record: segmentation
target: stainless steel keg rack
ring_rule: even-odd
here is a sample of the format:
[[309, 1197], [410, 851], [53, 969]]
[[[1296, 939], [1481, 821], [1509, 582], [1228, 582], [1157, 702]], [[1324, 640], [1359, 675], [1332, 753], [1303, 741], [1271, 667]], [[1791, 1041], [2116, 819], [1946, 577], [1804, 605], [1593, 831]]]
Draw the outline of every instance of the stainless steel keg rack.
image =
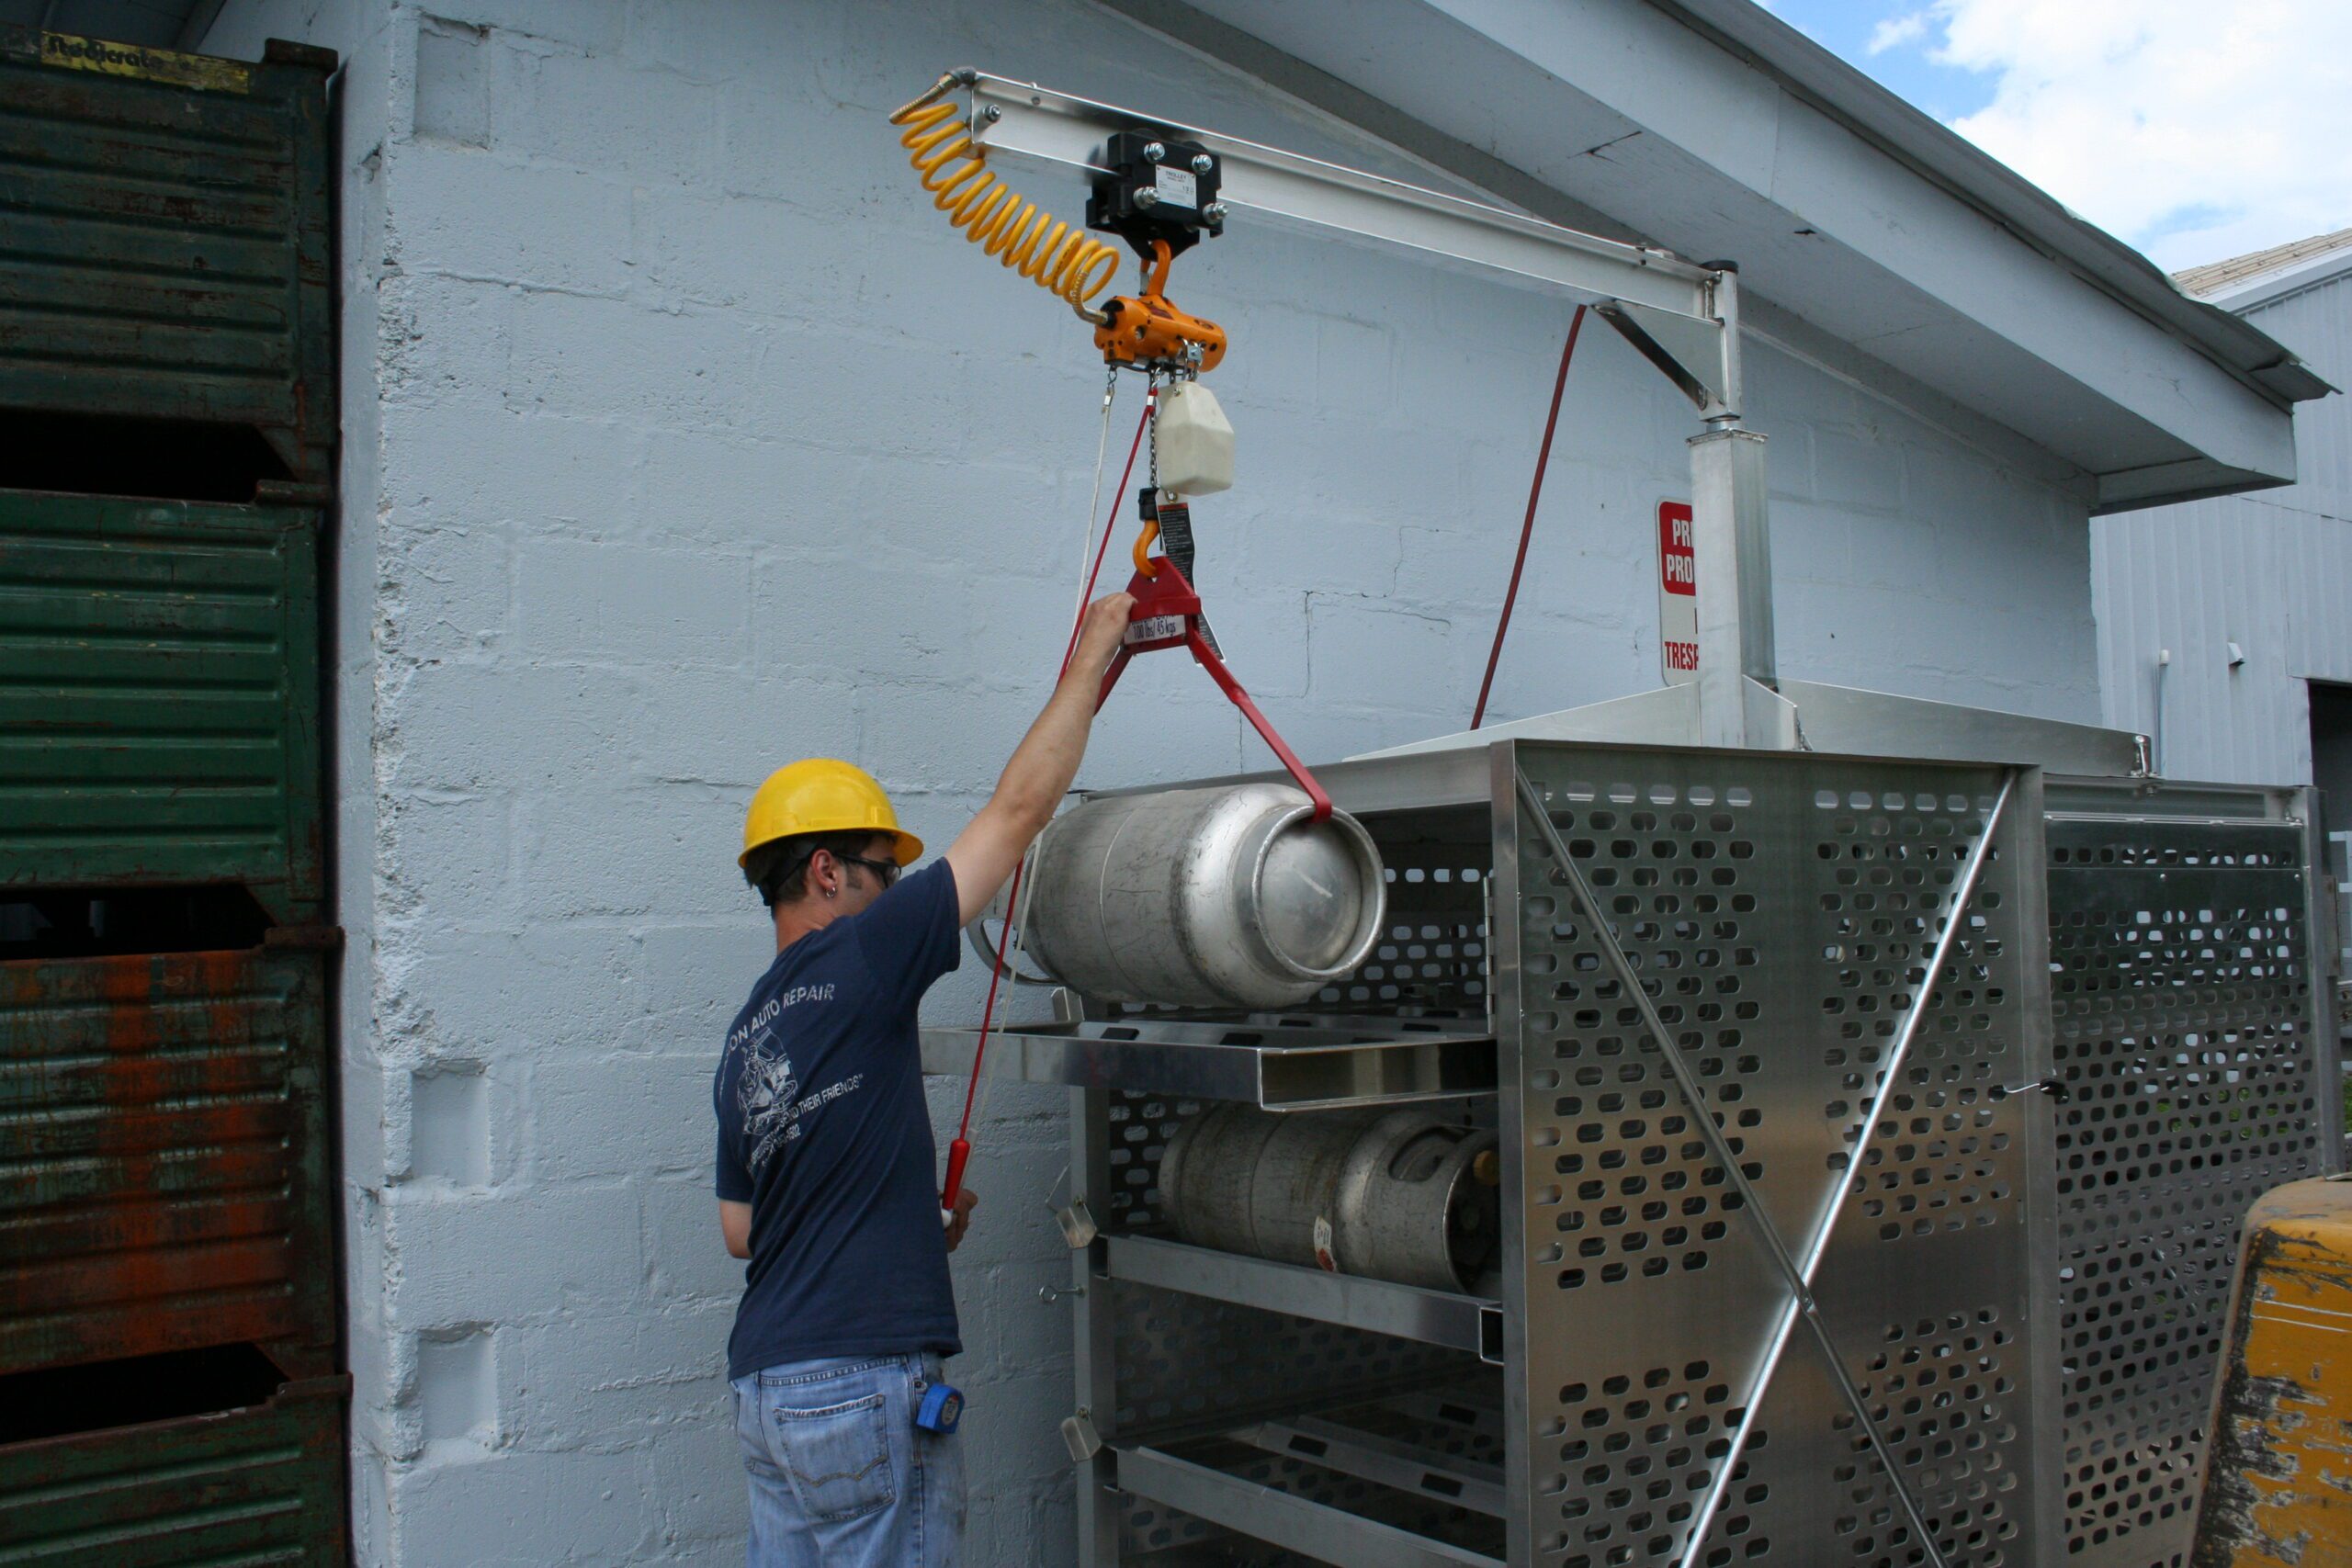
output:
[[[1742, 1566], [1752, 1562], [2154, 1568], [2180, 1553], [2238, 1214], [2264, 1186], [2325, 1167], [2341, 1141], [2327, 987], [2313, 984], [2316, 838], [2305, 792], [2061, 778], [2031, 766], [1522, 740], [1340, 764], [1318, 774], [1380, 843], [1390, 883], [1390, 933], [1360, 972], [1295, 1013], [1214, 1016], [1061, 999], [1056, 1021], [1003, 1033], [991, 1069], [1074, 1089], [1071, 1201], [1077, 1373], [1071, 1441], [1085, 1562]], [[1490, 1295], [1428, 1291], [1181, 1245], [1157, 1208], [1156, 1162], [1174, 1127], [1220, 1099], [1287, 1111], [1430, 1103], [1501, 1131], [1504, 1267]], [[969, 1032], [930, 1031], [925, 1054], [939, 1071], [962, 1071]]]

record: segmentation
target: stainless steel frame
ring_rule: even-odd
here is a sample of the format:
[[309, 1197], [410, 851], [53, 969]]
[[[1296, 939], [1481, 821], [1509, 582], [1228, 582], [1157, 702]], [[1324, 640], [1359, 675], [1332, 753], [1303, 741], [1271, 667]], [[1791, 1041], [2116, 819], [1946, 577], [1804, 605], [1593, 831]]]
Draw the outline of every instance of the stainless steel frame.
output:
[[[2058, 773], [2095, 774], [2127, 783], [2149, 773], [2147, 737], [2135, 733], [1778, 676], [1770, 692], [1751, 682], [1745, 694], [1759, 726], [1787, 726], [1793, 748], [1849, 755], [1894, 755], [1912, 759], [2034, 764]], [[1671, 746], [1703, 745], [1702, 708], [1696, 683], [1668, 686], [1574, 708], [1399, 745], [1352, 760], [1363, 761], [1485, 750], [1499, 739]]]
[[1140, 1235], [1114, 1235], [1105, 1240], [1101, 1276], [1323, 1323], [1335, 1324], [1473, 1353], [1498, 1364], [1501, 1356], [1501, 1307], [1495, 1302], [1185, 1246]]
[[[2341, 1145], [2331, 995], [2313, 980], [2317, 841], [2306, 792], [2049, 774], [2031, 765], [1510, 741], [1331, 768], [1332, 793], [1374, 831], [1392, 869], [1393, 931], [1363, 974], [1295, 1017], [1205, 1018], [1066, 1001], [1059, 1022], [1013, 1032], [992, 1070], [1073, 1085], [1072, 1237], [1082, 1560], [1091, 1564], [1204, 1561], [1741, 1568], [1752, 1558], [1964, 1568], [2171, 1568], [2184, 1550], [2213, 1338], [2245, 1201], [2270, 1183], [2324, 1167]], [[1180, 1121], [1225, 1098], [1286, 1111], [1419, 1100], [1500, 1130], [1507, 1258], [1488, 1293], [1437, 1292], [1204, 1250], [1170, 1240], [1152, 1185], [1160, 1149]], [[940, 1031], [935, 1065], [958, 1070], [968, 1039]]]
[[[1314, 1015], [1247, 1015], [1229, 1021], [1162, 1018], [1140, 1013], [992, 1028], [986, 1060], [989, 1073], [1034, 1082], [1119, 1087], [1250, 1103], [1275, 1111], [1407, 1103], [1493, 1090], [1495, 1085], [1491, 1035], [1484, 1019], [1396, 1019], [1371, 1024], [1362, 1020]], [[977, 1029], [941, 1027], [922, 1032], [925, 1071], [944, 1075], [967, 1073], [978, 1041]]]

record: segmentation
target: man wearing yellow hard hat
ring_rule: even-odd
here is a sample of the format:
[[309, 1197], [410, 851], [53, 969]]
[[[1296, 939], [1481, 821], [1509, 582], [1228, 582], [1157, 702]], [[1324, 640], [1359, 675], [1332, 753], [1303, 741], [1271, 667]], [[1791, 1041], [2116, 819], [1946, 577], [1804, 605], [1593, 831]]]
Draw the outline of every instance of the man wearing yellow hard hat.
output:
[[916, 1010], [926, 989], [958, 963], [957, 932], [991, 901], [1068, 791], [1083, 753], [1102, 678], [1125, 633], [1133, 600], [1116, 593], [1089, 606], [1064, 675], [984, 806], [937, 862], [900, 877], [923, 853], [873, 777], [846, 761], [811, 758], [776, 771], [752, 797], [740, 864], [773, 918], [777, 953], [729, 1029], [714, 1082], [720, 1226], [729, 1253], [750, 1262], [728, 1353], [751, 1497], [750, 1567], [901, 1568], [954, 1562], [964, 1522], [964, 1476], [941, 1359], [962, 1349], [946, 1257], [961, 1240], [975, 1200], [966, 1190], [943, 1231], [933, 1134], [921, 1079]]

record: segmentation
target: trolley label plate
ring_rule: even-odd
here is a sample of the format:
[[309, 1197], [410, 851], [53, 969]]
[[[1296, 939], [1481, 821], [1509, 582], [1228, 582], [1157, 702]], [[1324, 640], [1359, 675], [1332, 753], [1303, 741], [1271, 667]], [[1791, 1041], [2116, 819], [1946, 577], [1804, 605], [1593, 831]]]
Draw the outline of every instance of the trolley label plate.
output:
[[1155, 173], [1155, 187], [1162, 204], [1181, 206], [1188, 209], [1197, 209], [1198, 203], [1196, 176], [1190, 171], [1162, 164], [1157, 166]]

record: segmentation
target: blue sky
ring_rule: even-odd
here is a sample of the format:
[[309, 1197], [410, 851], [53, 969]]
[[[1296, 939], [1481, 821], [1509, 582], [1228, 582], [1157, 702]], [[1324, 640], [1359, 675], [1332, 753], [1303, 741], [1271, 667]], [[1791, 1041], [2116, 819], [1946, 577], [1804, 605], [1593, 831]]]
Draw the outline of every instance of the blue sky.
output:
[[1878, 0], [1770, 0], [1766, 7], [1918, 107], [1946, 123], [1984, 109], [1993, 101], [1998, 73], [1936, 62], [1925, 48], [1894, 46], [1871, 55], [1868, 45], [1882, 24], [1896, 26], [1906, 17], [1925, 14], [1923, 6]]
[[1770, 10], [2032, 180], [2068, 207], [2175, 270], [2352, 226], [2352, 50], [2345, 46], [2352, 0], [1758, 0]]

